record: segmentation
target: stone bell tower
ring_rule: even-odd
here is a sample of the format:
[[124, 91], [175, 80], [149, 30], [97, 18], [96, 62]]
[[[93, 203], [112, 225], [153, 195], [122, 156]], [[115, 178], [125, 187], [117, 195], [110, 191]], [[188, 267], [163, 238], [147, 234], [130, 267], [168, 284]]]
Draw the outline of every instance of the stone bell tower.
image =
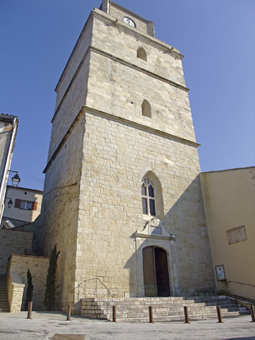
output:
[[138, 296], [166, 296], [191, 295], [195, 293], [212, 291], [214, 287], [212, 267], [199, 178], [200, 170], [195, 137], [187, 90], [185, 84], [182, 65], [183, 55], [176, 49], [155, 38], [153, 22], [147, 20], [109, 0], [103, 0], [101, 7], [92, 11], [85, 25], [56, 87], [57, 96], [55, 112], [52, 121], [52, 131], [48, 157], [41, 220], [37, 240], [42, 254], [48, 255], [55, 244], [60, 252], [58, 267], [58, 282], [59, 286], [58, 308], [64, 308], [67, 303], [76, 304], [81, 296], [77, 294], [77, 286], [86, 279], [99, 278], [115, 296], [127, 297]]

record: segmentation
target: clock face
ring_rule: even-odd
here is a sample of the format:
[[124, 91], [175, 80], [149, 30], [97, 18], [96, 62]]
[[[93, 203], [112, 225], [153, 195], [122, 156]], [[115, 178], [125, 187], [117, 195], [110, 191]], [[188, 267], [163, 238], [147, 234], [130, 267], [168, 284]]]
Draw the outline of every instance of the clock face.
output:
[[127, 17], [124, 17], [123, 20], [123, 22], [133, 27], [136, 27], [135, 22], [131, 19]]

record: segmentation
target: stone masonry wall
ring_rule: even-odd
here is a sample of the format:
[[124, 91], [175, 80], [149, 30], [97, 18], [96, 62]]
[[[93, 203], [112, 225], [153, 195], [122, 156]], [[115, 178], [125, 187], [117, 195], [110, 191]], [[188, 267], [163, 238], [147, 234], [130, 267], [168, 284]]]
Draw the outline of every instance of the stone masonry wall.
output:
[[[148, 62], [139, 59], [136, 55], [137, 49], [141, 46], [141, 42], [133, 37], [118, 31], [115, 27], [107, 26], [97, 19], [94, 25], [94, 30], [92, 46], [98, 48], [101, 46], [101, 52], [92, 49], [90, 64], [90, 74], [88, 84], [88, 93], [86, 105], [93, 108], [135, 121], [144, 125], [152, 127], [180, 137], [195, 141], [194, 131], [187, 90], [185, 87], [181, 62], [168, 54], [147, 43], [142, 42], [142, 46], [147, 50], [148, 56]], [[151, 106], [153, 120], [149, 118], [141, 115], [141, 107], [144, 99], [148, 100]], [[182, 87], [174, 86], [169, 80], [177, 81]], [[162, 75], [167, 81], [157, 78]], [[153, 72], [148, 74], [146, 70]]]
[[[183, 138], [194, 140], [194, 129], [189, 107], [189, 101], [187, 92], [160, 81], [155, 78], [139, 72], [95, 53], [91, 53], [91, 76], [89, 79], [87, 106], [128, 119], [132, 120], [147, 126], [176, 135]], [[152, 119], [148, 117], [142, 116], [142, 104], [144, 99], [148, 100], [151, 106]], [[107, 94], [100, 90], [100, 88], [107, 88]], [[92, 76], [95, 71], [98, 77]]]
[[[36, 242], [38, 244], [42, 254], [48, 256], [55, 245], [60, 253], [57, 270], [57, 283], [60, 287], [57, 292], [58, 297], [61, 301], [72, 302], [72, 295], [74, 291], [74, 275], [75, 267], [77, 228], [79, 192], [80, 185], [79, 183], [81, 174], [83, 138], [85, 126], [84, 115], [82, 115], [70, 133], [63, 147], [58, 154], [55, 160], [51, 165], [46, 173], [44, 193], [40, 223], [38, 230], [35, 236]], [[62, 305], [58, 305], [57, 308], [62, 308]]]
[[[143, 69], [153, 73], [178, 84], [185, 87], [182, 65], [180, 58], [175, 58], [167, 49], [171, 50], [171, 46], [165, 44], [154, 38], [144, 35], [139, 38], [131, 31], [122, 24], [116, 27], [112, 21], [112, 17], [99, 10], [94, 10], [79, 39], [70, 59], [67, 64], [62, 76], [57, 87], [56, 111], [53, 121], [51, 140], [48, 158], [48, 161], [55, 150], [81, 107], [86, 104], [87, 87], [87, 80], [88, 76], [90, 51], [88, 49], [90, 45], [112, 55], [117, 58]], [[95, 80], [102, 79], [102, 75], [98, 74], [103, 67], [103, 71], [109, 69], [104, 60], [99, 60], [94, 63], [96, 70], [93, 69], [93, 64], [89, 71], [96, 75]], [[137, 58], [137, 48], [144, 47], [147, 53], [148, 62]], [[140, 72], [129, 73], [123, 76], [123, 83], [129, 87], [128, 80], [134, 84], [133, 74], [135, 73], [140, 76]], [[173, 96], [178, 100], [188, 102], [184, 95], [180, 98], [179, 93]], [[127, 106], [131, 112], [135, 107], [136, 103], [132, 105], [127, 101]], [[186, 120], [190, 118], [189, 114], [186, 118], [186, 110], [182, 114]], [[116, 74], [110, 67], [111, 75]], [[194, 139], [194, 132], [192, 132], [190, 137]], [[192, 126], [192, 120], [186, 125]], [[93, 93], [88, 97], [93, 98]], [[105, 82], [108, 80], [104, 76]], [[91, 31], [93, 27], [93, 35]], [[66, 112], [70, 113], [67, 116]]]
[[91, 43], [92, 25], [92, 20], [89, 20], [85, 25], [70, 57], [72, 63], [67, 62], [66, 66], [61, 76], [56, 88], [57, 95], [56, 106], [55, 108], [57, 109], [67, 90], [76, 72], [79, 67], [86, 52]]
[[[79, 213], [79, 224], [78, 233], [76, 283], [88, 278], [99, 276], [115, 295], [138, 294], [137, 277], [143, 268], [138, 268], [137, 245], [133, 234], [144, 226], [141, 202], [141, 180], [148, 171], [154, 172], [161, 182], [163, 194], [165, 229], [176, 236], [170, 256], [173, 264], [170, 275], [174, 276], [174, 294], [190, 295], [202, 291], [212, 291], [214, 287], [210, 250], [205, 222], [199, 177], [200, 170], [192, 119], [187, 91], [185, 87], [181, 62], [158, 48], [153, 39], [149, 42], [113, 25], [108, 25], [99, 17], [95, 17], [93, 30], [92, 50], [91, 54], [86, 117], [86, 127]], [[151, 106], [152, 118], [143, 116], [141, 106], [144, 99], [148, 100]], [[141, 44], [149, 54], [147, 62], [140, 60], [135, 54]], [[180, 86], [173, 85], [172, 80], [178, 81]], [[163, 75], [168, 81], [162, 80]]]
[[49, 151], [48, 158], [48, 162], [53, 154], [68, 131], [71, 125], [74, 121], [79, 112], [80, 108], [86, 103], [87, 83], [88, 74], [89, 66], [89, 54], [85, 59], [80, 69], [79, 73], [68, 89], [68, 96], [66, 96], [60, 106], [57, 114], [54, 119], [52, 127], [51, 138]]
[[176, 235], [176, 240], [172, 256], [175, 264], [176, 288], [176, 294], [189, 295], [203, 290], [210, 291], [214, 288], [208, 237], [204, 219], [200, 183], [197, 176], [200, 172], [196, 148], [189, 145], [171, 140], [142, 129], [87, 112], [86, 117], [86, 132], [84, 142], [84, 157], [79, 212], [76, 282], [96, 276], [100, 277], [113, 294], [122, 296], [126, 293], [137, 294], [137, 271], [142, 271], [142, 268], [137, 268], [136, 245], [133, 235], [138, 229], [142, 230], [145, 224], [142, 213], [141, 194], [141, 181], [146, 172], [152, 170], [158, 177], [162, 186], [164, 205], [164, 217], [166, 230]]
[[[14, 313], [17, 309], [16, 302], [22, 302], [22, 306], [18, 306], [23, 310], [24, 310], [26, 296], [27, 282], [27, 272], [29, 268], [32, 276], [33, 292], [33, 310], [45, 310], [45, 307], [43, 303], [46, 284], [47, 273], [49, 264], [49, 258], [45, 257], [34, 256], [28, 255], [12, 255], [9, 261], [9, 272], [12, 279], [12, 284], [16, 288], [15, 291], [16, 295], [13, 295], [12, 300], [12, 310]], [[16, 282], [15, 279], [17, 277], [23, 281], [21, 282]], [[23, 290], [21, 286], [23, 283], [25, 286]]]
[[0, 232], [0, 274], [6, 274], [7, 267], [8, 263], [8, 258], [13, 254], [19, 254], [24, 255], [25, 253], [25, 249], [31, 249], [32, 247], [33, 232], [25, 231], [18, 231], [10, 229], [11, 230], [5, 230], [1, 229]]

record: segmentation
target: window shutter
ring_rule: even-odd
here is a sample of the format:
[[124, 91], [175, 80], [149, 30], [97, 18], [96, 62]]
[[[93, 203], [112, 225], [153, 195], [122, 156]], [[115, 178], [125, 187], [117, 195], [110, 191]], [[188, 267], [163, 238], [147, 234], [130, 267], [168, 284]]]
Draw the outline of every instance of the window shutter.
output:
[[21, 200], [19, 199], [15, 199], [15, 208], [20, 208], [21, 206]]
[[37, 210], [37, 202], [32, 202], [32, 210]]

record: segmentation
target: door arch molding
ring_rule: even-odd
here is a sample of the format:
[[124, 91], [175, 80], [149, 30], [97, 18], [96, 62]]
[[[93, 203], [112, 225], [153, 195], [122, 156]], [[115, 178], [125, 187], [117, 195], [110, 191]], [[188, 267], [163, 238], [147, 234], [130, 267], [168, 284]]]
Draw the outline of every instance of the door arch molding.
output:
[[172, 241], [169, 237], [159, 238], [155, 238], [151, 236], [147, 237], [141, 234], [137, 233], [135, 234], [136, 250], [136, 289], [137, 291], [136, 296], [141, 297], [145, 296], [144, 282], [143, 267], [143, 249], [149, 246], [153, 246], [161, 248], [166, 251], [168, 262], [168, 270], [170, 290], [170, 296], [174, 296], [178, 295], [178, 278], [177, 273], [175, 268], [176, 266], [176, 260], [174, 256], [175, 252], [175, 242], [173, 238]]

